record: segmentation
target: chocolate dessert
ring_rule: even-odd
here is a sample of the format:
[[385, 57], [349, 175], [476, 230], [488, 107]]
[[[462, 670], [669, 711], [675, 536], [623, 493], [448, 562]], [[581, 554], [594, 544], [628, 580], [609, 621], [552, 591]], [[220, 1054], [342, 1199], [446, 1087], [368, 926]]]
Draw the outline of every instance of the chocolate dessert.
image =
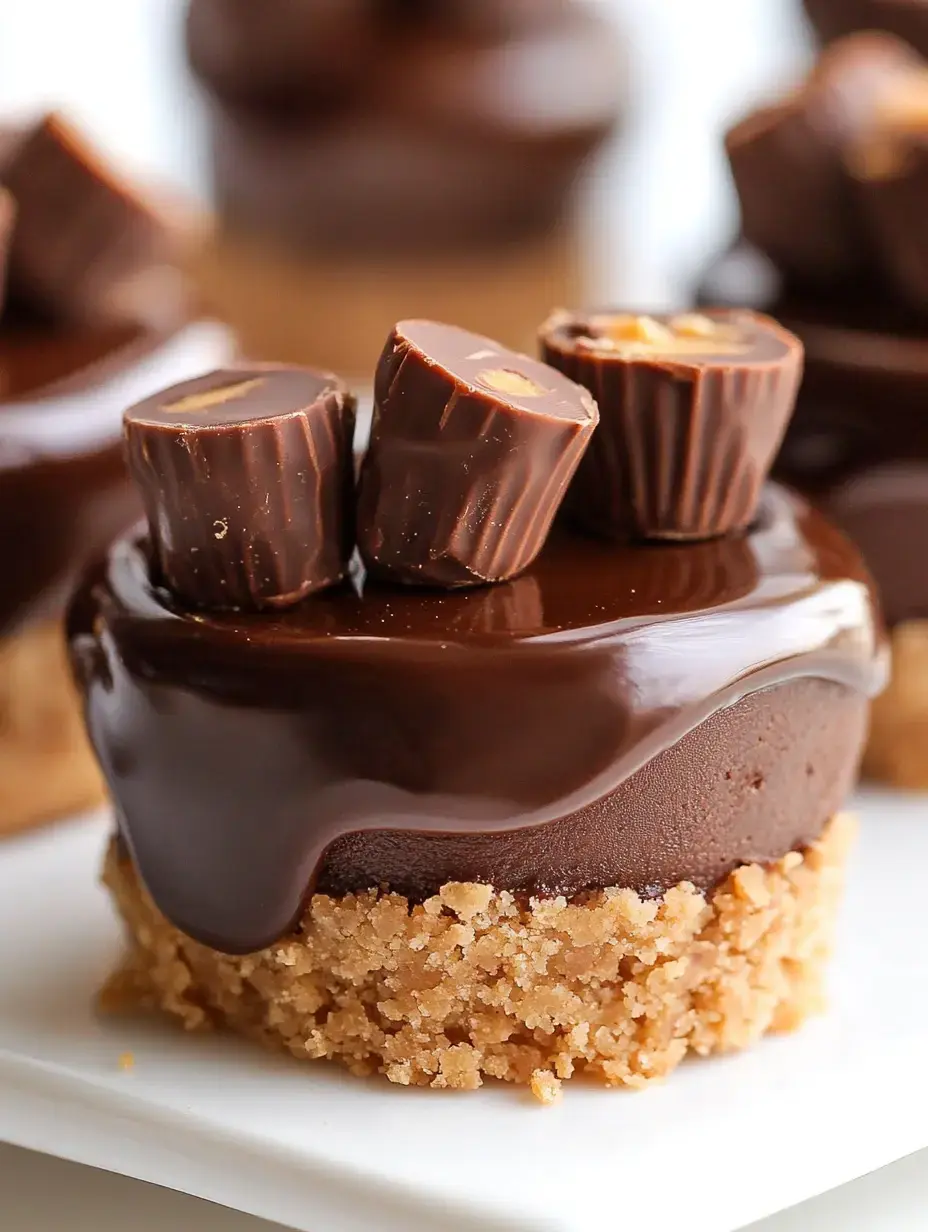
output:
[[500, 243], [549, 230], [563, 215], [581, 166], [614, 125], [625, 91], [613, 30], [591, 6], [560, 0], [496, 0], [495, 4], [361, 0], [266, 0], [259, 8], [248, 0], [190, 0], [187, 27], [188, 59], [212, 106], [214, 191], [221, 214], [234, 226], [268, 234], [304, 250], [378, 254], [436, 252]]
[[928, 395], [928, 221], [923, 184], [928, 183], [928, 65], [910, 47], [887, 35], [863, 34], [829, 46], [805, 84], [784, 102], [755, 112], [730, 131], [726, 144], [741, 205], [743, 239], [711, 268], [699, 293], [702, 302], [746, 305], [772, 312], [803, 340], [806, 355], [805, 380], [773, 473], [811, 497], [856, 540], [877, 582], [892, 637], [894, 681], [874, 707], [872, 729], [864, 764], [866, 772], [902, 786], [928, 787], [928, 585], [922, 559], [920, 527], [928, 526], [928, 435], [922, 424], [922, 407]]
[[62, 117], [49, 116], [29, 128], [7, 132], [0, 158], [0, 250], [8, 253], [6, 294], [0, 319], [0, 532], [4, 545], [4, 581], [0, 599], [0, 833], [82, 809], [103, 800], [103, 786], [81, 724], [62, 637], [61, 616], [77, 575], [113, 538], [139, 519], [142, 509], [124, 468], [121, 417], [126, 398], [178, 377], [218, 350], [217, 339], [190, 333], [186, 312], [175, 296], [150, 301], [138, 293], [143, 285], [167, 287], [160, 262], [170, 252], [170, 230], [98, 157]]
[[[375, 429], [359, 478], [357, 531], [370, 571], [355, 557], [342, 581], [326, 572], [308, 596], [268, 609], [247, 588], [237, 609], [216, 601], [218, 577], [240, 575], [252, 526], [270, 577], [289, 570], [291, 530], [265, 514], [287, 492], [295, 503], [345, 489], [348, 433], [306, 467], [303, 441], [285, 441], [283, 427], [331, 377], [281, 368], [206, 377], [201, 388], [225, 395], [199, 412], [186, 388], [169, 389], [126, 413], [127, 433], [190, 415], [192, 465], [153, 467], [140, 449], [128, 455], [156, 524], [121, 538], [84, 580], [69, 611], [69, 646], [91, 736], [120, 819], [104, 875], [129, 932], [129, 956], [106, 990], [105, 1004], [162, 1008], [191, 1028], [226, 1026], [304, 1059], [335, 1058], [359, 1075], [379, 1071], [396, 1083], [472, 1089], [488, 1076], [527, 1084], [546, 1102], [575, 1071], [612, 1085], [639, 1086], [670, 1071], [685, 1056], [742, 1047], [766, 1031], [792, 1028], [817, 1006], [852, 823], [840, 810], [857, 768], [870, 698], [885, 682], [885, 649], [868, 574], [850, 542], [801, 498], [761, 479], [785, 418], [802, 348], [775, 323], [739, 313], [668, 325], [638, 320], [652, 347], [614, 362], [681, 365], [693, 406], [656, 383], [652, 412], [665, 423], [643, 468], [659, 490], [686, 442], [699, 506], [685, 540], [655, 538], [649, 521], [624, 538], [590, 536], [556, 515], [583, 450], [632, 451], [637, 435], [622, 422], [623, 382], [602, 383], [599, 426], [591, 394], [554, 369], [448, 326], [413, 320], [395, 326], [375, 377]], [[180, 521], [213, 526], [220, 503], [231, 511], [206, 568], [176, 587], [160, 543]], [[694, 412], [714, 385], [726, 388], [724, 415], [732, 427], [715, 480], [726, 486], [730, 467], [751, 475], [730, 509], [710, 494], [714, 419]], [[589, 319], [572, 313], [574, 355], [599, 347]], [[314, 525], [339, 560], [345, 521], [321, 519]], [[770, 390], [765, 434], [755, 424], [759, 373]], [[216, 440], [206, 467], [203, 441], [232, 425], [226, 465]], [[566, 367], [569, 331], [559, 317], [555, 335]], [[733, 430], [744, 395], [745, 431]]]
[[803, 8], [820, 40], [827, 43], [859, 31], [886, 31], [906, 41], [923, 54], [928, 55], [928, 2], [924, 0], [803, 0]]
[[630, 89], [625, 54], [613, 19], [591, 0], [260, 0], [189, 0], [186, 31], [189, 64], [206, 102], [213, 192], [220, 224], [197, 256], [196, 274], [205, 291], [239, 333], [250, 355], [342, 372], [359, 386], [368, 382], [386, 335], [396, 319], [410, 313], [458, 323], [524, 352], [533, 348], [535, 326], [550, 303], [582, 300], [586, 265], [576, 210], [594, 158], [619, 125]]

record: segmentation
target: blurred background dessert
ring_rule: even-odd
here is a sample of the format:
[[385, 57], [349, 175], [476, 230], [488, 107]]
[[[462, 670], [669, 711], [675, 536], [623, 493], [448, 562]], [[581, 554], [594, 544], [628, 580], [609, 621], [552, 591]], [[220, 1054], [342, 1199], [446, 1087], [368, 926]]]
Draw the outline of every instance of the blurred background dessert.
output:
[[188, 234], [131, 187], [65, 117], [54, 113], [4, 127], [0, 147], [0, 246], [4, 255], [0, 320], [0, 537], [4, 546], [3, 584], [0, 588], [0, 834], [89, 807], [103, 800], [102, 783], [84, 735], [62, 639], [61, 616], [78, 572], [141, 514], [123, 462], [121, 415], [126, 398], [215, 361], [226, 349], [225, 331], [196, 324], [196, 300], [179, 269]]
[[923, 54], [928, 54], [928, 3], [924, 0], [804, 0], [804, 9], [819, 38], [826, 43], [857, 31], [879, 30], [894, 34], [903, 39]]
[[220, 225], [198, 268], [207, 293], [236, 321], [246, 345], [258, 353], [368, 374], [392, 321], [409, 313], [454, 320], [528, 350], [535, 323], [548, 304], [571, 299], [579, 290], [572, 208], [585, 165], [619, 123], [627, 91], [627, 73], [615, 29], [593, 6], [573, 0], [480, 0], [450, 4], [433, 0], [282, 0], [190, 0], [186, 21], [186, 54], [209, 107], [211, 181]]
[[[785, 439], [775, 473], [823, 505], [859, 544], [878, 583], [893, 638], [894, 684], [876, 704], [865, 766], [871, 775], [905, 786], [928, 787], [928, 585], [921, 548], [928, 529], [928, 438], [922, 414], [928, 387], [928, 64], [912, 45], [886, 32], [866, 31], [835, 40], [824, 49], [805, 80], [785, 96], [750, 113], [727, 132], [726, 148], [740, 204], [741, 237], [710, 270], [699, 293], [701, 300], [764, 307], [784, 320], [803, 340], [806, 350], [805, 376], [795, 417]], [[928, 11], [928, 6], [910, 3], [884, 6], [893, 10]]]

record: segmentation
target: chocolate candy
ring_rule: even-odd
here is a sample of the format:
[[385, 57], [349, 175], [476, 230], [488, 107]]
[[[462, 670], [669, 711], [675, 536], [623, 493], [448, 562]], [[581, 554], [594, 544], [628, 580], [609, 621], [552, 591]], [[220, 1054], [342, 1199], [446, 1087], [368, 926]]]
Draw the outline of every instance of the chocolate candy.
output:
[[15, 212], [15, 206], [13, 200], [8, 193], [0, 189], [0, 310], [2, 310], [6, 288], [6, 271], [9, 249], [11, 242]]
[[884, 270], [884, 274], [894, 289], [917, 309], [928, 309], [928, 115], [928, 64], [900, 70], [886, 86], [866, 130], [846, 152], [846, 162], [856, 182], [864, 214]]
[[863, 34], [838, 43], [824, 54], [802, 88], [783, 103], [758, 110], [728, 132], [726, 148], [741, 207], [743, 234], [796, 280], [820, 283], [859, 272], [870, 264], [870, 247], [844, 163], [845, 150], [866, 132], [884, 91], [902, 74], [918, 63], [914, 51], [889, 35]]
[[356, 402], [336, 377], [300, 368], [261, 365], [214, 372], [159, 392], [127, 410], [124, 421], [129, 466], [145, 506], [159, 579], [185, 605], [206, 610], [285, 608], [343, 578], [352, 548], [350, 501], [353, 478], [352, 445]]
[[804, 9], [820, 39], [824, 42], [830, 42], [853, 32], [863, 30], [880, 30], [892, 33], [914, 47], [922, 54], [928, 56], [928, 3], [924, 0], [804, 0]]
[[542, 547], [569, 482], [598, 421], [597, 406], [588, 393], [556, 371], [477, 334], [431, 321], [400, 321], [388, 340], [376, 372], [374, 414], [370, 444], [360, 475], [358, 535], [362, 556], [372, 573], [404, 583], [450, 587], [502, 581], [526, 569]]
[[702, 294], [708, 303], [725, 299], [772, 312], [803, 340], [805, 351], [804, 375], [794, 414], [773, 469], [774, 476], [813, 499], [857, 544], [878, 585], [883, 614], [889, 625], [928, 618], [928, 579], [922, 546], [928, 539], [928, 422], [923, 412], [928, 393], [928, 347], [925, 320], [903, 303], [884, 297], [874, 287], [838, 288], [826, 296], [797, 295], [775, 281], [739, 245], [717, 260], [705, 278]]
[[588, 315], [561, 311], [553, 314], [540, 330], [544, 358], [596, 395], [602, 420], [577, 472], [566, 504], [571, 517], [589, 531], [612, 538], [703, 539], [745, 528], [754, 517], [760, 490], [791, 414], [802, 370], [802, 344], [770, 318], [747, 312], [713, 312], [657, 317], [612, 313]]
[[87, 143], [61, 116], [51, 114], [7, 144], [0, 161], [0, 180], [15, 199], [18, 213], [9, 260], [10, 296], [52, 317], [82, 320], [120, 316], [124, 307], [121, 297], [139, 270], [168, 261], [173, 254], [169, 230], [143, 200], [121, 183]]

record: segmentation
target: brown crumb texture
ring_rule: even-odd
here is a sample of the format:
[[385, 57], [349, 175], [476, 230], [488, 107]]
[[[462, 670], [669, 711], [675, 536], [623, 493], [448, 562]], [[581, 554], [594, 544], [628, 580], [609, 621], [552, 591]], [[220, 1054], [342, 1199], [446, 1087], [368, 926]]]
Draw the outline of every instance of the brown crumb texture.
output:
[[98, 805], [104, 800], [104, 787], [84, 731], [79, 703], [67, 660], [63, 630], [59, 622], [49, 622], [0, 640], [0, 835]]
[[382, 1072], [394, 1083], [471, 1090], [490, 1077], [528, 1085], [543, 1104], [556, 1101], [563, 1080], [582, 1073], [608, 1085], [638, 1087], [667, 1074], [690, 1052], [701, 1055], [742, 1048], [768, 1031], [791, 1030], [821, 1006], [823, 975], [842, 886], [845, 859], [856, 825], [843, 814], [831, 819], [820, 841], [772, 866], [742, 865], [709, 897], [684, 882], [653, 901], [626, 889], [603, 890], [579, 905], [557, 898], [520, 906], [510, 893], [477, 885], [447, 884], [439, 895], [413, 907], [397, 894], [314, 896], [296, 932], [264, 951], [243, 957], [220, 954], [186, 937], [159, 915], [128, 861], [112, 844], [103, 875], [128, 926], [132, 950], [101, 996], [104, 1009], [161, 1008], [192, 1029], [226, 1026], [304, 1059], [337, 1059], [358, 1075]]
[[888, 689], [872, 704], [870, 733], [864, 757], [863, 772], [867, 777], [908, 789], [928, 789], [928, 620], [911, 620], [896, 626], [891, 635], [892, 676]]

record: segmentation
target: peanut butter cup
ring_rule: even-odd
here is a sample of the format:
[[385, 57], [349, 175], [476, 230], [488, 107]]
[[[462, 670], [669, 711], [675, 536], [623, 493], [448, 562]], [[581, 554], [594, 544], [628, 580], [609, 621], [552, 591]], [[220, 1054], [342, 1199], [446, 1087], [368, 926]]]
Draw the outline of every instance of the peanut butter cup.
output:
[[507, 580], [527, 568], [540, 551], [568, 485], [599, 418], [595, 403], [587, 391], [555, 370], [470, 331], [426, 321], [402, 321], [388, 339], [375, 376], [373, 425], [359, 481], [358, 534], [362, 558], [376, 575], [416, 585], [458, 586]]
[[802, 369], [802, 347], [798, 340], [770, 319], [747, 313], [681, 314], [661, 317], [616, 313], [582, 314], [555, 312], [541, 328], [541, 343], [545, 360], [593, 392], [600, 407], [601, 424], [581, 462], [567, 501], [571, 516], [588, 530], [614, 538], [699, 539], [742, 529], [753, 519], [761, 487], [792, 411]]
[[[105, 1003], [160, 1006], [191, 1027], [226, 1025], [306, 1059], [331, 1058], [400, 1083], [472, 1089], [489, 1076], [528, 1084], [544, 1100], [575, 1072], [634, 1087], [667, 1073], [686, 1055], [741, 1047], [767, 1030], [792, 1027], [817, 1006], [852, 823], [840, 813], [864, 739], [869, 699], [885, 681], [884, 645], [868, 575], [851, 543], [801, 499], [770, 483], [761, 489], [746, 529], [695, 542], [618, 542], [548, 525], [584, 432], [599, 433], [590, 397], [556, 372], [449, 327], [420, 322], [398, 325], [376, 377], [377, 418], [358, 493], [362, 547], [379, 525], [402, 547], [401, 566], [385, 578], [355, 562], [344, 580], [277, 611], [189, 609], [156, 564], [156, 528], [123, 537], [86, 577], [69, 610], [69, 644], [90, 734], [121, 819], [104, 874], [129, 931], [129, 955], [106, 989]], [[457, 588], [462, 561], [468, 578], [510, 574], [481, 564], [483, 534], [463, 520], [470, 501], [505, 490], [516, 473], [528, 486], [537, 543], [506, 554], [519, 576], [477, 588]], [[144, 483], [190, 484], [184, 499], [208, 507], [216, 482], [153, 466]], [[498, 559], [507, 527], [517, 545], [527, 542], [518, 503], [498, 502], [489, 535]], [[405, 584], [410, 563], [440, 561], [429, 587]], [[763, 323], [778, 363], [796, 348]], [[462, 520], [466, 530], [452, 573], [443, 564]], [[680, 339], [699, 322], [676, 322]], [[737, 343], [757, 342], [743, 325]]]
[[127, 410], [124, 418], [128, 464], [145, 506], [159, 576], [173, 594], [190, 606], [206, 608], [284, 608], [343, 578], [353, 546], [352, 530], [354, 399], [337, 378], [305, 369], [266, 365], [216, 371], [154, 395]]
[[117, 318], [125, 314], [127, 299], [139, 274], [169, 263], [175, 255], [174, 234], [149, 203], [108, 167], [90, 144], [67, 119], [52, 112], [29, 127], [13, 133], [0, 156], [0, 181], [13, 197], [19, 210], [9, 258], [10, 294], [47, 318], [83, 322]]

